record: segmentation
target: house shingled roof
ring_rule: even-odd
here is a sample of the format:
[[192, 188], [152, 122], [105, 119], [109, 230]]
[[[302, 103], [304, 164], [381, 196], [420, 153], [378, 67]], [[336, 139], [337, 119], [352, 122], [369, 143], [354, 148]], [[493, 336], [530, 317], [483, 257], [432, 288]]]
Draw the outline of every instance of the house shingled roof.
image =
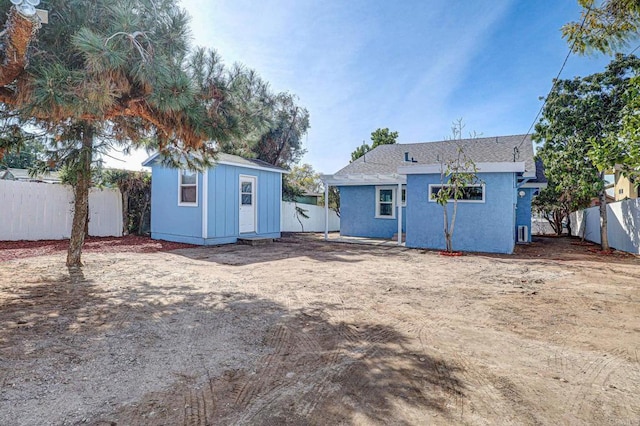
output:
[[[511, 136], [504, 136], [444, 141], [401, 144], [380, 145], [335, 173], [334, 177], [362, 174], [367, 175], [396, 173], [399, 166], [438, 164], [442, 161], [446, 162], [456, 156], [458, 147], [462, 148], [465, 155], [475, 163], [494, 162], [525, 162], [525, 174], [535, 175], [536, 169], [533, 153], [533, 145], [530, 135], [513, 135]], [[409, 162], [405, 162], [405, 153], [408, 153]]]

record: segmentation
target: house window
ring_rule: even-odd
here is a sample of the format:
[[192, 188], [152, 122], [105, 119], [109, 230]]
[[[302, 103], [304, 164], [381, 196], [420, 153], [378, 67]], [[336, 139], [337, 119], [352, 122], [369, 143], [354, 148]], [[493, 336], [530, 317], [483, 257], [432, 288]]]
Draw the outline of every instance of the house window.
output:
[[376, 187], [376, 212], [375, 217], [380, 218], [395, 219], [395, 211], [394, 204], [396, 188], [390, 186], [388, 187]]
[[[462, 188], [462, 197], [458, 199], [458, 202], [481, 203], [485, 203], [485, 189], [484, 185], [470, 185]], [[451, 186], [447, 184], [441, 185], [429, 184], [429, 202], [436, 202], [435, 198], [439, 192], [442, 188]], [[454, 201], [453, 199], [449, 199], [450, 202]]]
[[401, 204], [403, 207], [406, 206], [406, 185], [404, 185], [402, 186], [401, 195]]
[[187, 170], [180, 170], [179, 175], [179, 196], [178, 205], [183, 206], [197, 206], [197, 173], [193, 171]]

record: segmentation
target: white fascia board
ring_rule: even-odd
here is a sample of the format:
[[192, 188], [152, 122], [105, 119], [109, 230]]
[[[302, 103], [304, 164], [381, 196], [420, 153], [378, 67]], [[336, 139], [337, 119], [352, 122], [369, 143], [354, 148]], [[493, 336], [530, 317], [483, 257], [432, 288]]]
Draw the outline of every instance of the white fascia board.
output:
[[376, 174], [372, 175], [367, 175], [361, 174], [359, 175], [343, 175], [339, 176], [329, 175], [322, 175], [321, 178], [324, 184], [331, 186], [351, 186], [374, 185], [397, 185], [398, 183], [405, 184], [406, 182], [406, 177], [401, 175], [393, 174], [380, 175]]
[[151, 167], [150, 164], [159, 156], [159, 152], [156, 152], [145, 160], [145, 161], [142, 162], [142, 166], [147, 167]]
[[214, 164], [228, 165], [237, 167], [241, 167], [249, 169], [253, 169], [257, 170], [273, 172], [283, 174], [290, 174], [290, 171], [285, 170], [259, 166], [257, 165], [248, 165], [243, 163], [226, 161], [216, 161]]
[[[509, 172], [520, 173], [525, 172], [525, 162], [485, 162], [475, 164], [478, 173], [505, 172]], [[444, 167], [440, 164], [427, 164], [425, 165], [404, 166], [398, 167], [398, 173], [403, 175], [414, 174], [439, 174]]]

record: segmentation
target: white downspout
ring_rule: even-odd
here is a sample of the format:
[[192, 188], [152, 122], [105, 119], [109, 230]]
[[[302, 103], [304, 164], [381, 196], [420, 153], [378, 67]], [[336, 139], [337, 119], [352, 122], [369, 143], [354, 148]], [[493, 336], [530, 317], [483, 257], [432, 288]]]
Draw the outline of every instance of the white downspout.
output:
[[[206, 240], [208, 237], [208, 169], [204, 169], [202, 176], [203, 181], [202, 188], [202, 236], [203, 240]], [[204, 244], [207, 241], [203, 241]]]
[[398, 216], [397, 214], [398, 220], [398, 245], [402, 245], [402, 184], [400, 181], [398, 184], [397, 196]]
[[325, 199], [325, 229], [324, 238], [326, 242], [328, 240], [329, 224], [329, 184], [325, 182], [325, 195], [324, 193]]

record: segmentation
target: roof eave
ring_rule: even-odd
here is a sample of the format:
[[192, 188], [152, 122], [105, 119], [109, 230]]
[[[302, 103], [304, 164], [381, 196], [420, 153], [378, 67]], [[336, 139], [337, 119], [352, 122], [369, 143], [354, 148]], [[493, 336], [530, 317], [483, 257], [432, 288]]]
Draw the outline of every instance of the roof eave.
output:
[[334, 175], [321, 175], [321, 179], [325, 185], [334, 186], [352, 186], [375, 185], [389, 185], [406, 184], [406, 177], [395, 173], [391, 174], [366, 174]]
[[[526, 176], [528, 172], [525, 169], [525, 162], [480, 162], [475, 164], [476, 173], [507, 172], [516, 173], [522, 173]], [[403, 175], [414, 174], [440, 174], [444, 166], [441, 164], [419, 164], [421, 165], [403, 166], [398, 167], [398, 173]]]

